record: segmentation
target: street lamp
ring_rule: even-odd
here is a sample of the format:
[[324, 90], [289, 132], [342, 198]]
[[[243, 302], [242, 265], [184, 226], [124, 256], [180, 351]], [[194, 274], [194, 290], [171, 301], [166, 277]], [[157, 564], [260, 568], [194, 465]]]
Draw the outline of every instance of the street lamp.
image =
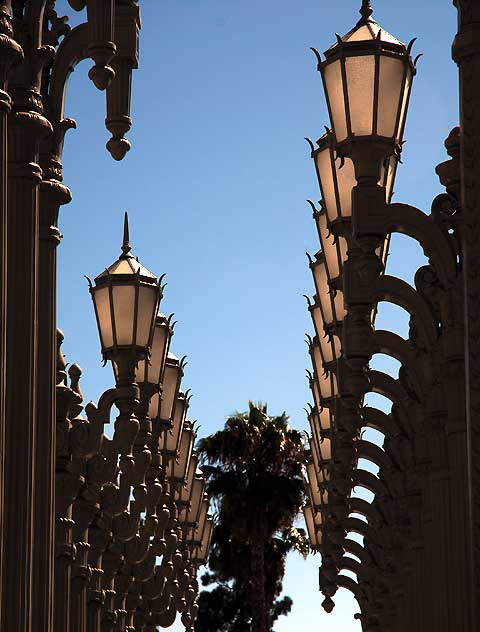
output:
[[361, 18], [353, 29], [343, 37], [337, 36], [337, 42], [326, 51], [324, 61], [319, 60], [319, 69], [322, 75], [329, 114], [335, 135], [337, 150], [340, 154], [355, 157], [360, 150], [362, 157], [368, 150], [374, 163], [377, 158], [377, 174], [386, 157], [400, 152], [407, 109], [415, 66], [410, 56], [410, 52], [413, 41], [407, 47], [380, 27], [371, 17], [372, 11], [369, 0], [365, 0], [360, 11]]
[[[159, 280], [133, 257], [129, 240], [128, 217], [125, 213], [122, 253], [118, 260], [95, 278], [95, 285], [89, 284], [94, 304], [102, 351], [105, 360], [112, 359], [118, 366], [125, 357], [135, 363], [149, 357], [154, 336], [156, 316], [161, 295]], [[155, 359], [158, 373], [160, 368], [159, 359]]]

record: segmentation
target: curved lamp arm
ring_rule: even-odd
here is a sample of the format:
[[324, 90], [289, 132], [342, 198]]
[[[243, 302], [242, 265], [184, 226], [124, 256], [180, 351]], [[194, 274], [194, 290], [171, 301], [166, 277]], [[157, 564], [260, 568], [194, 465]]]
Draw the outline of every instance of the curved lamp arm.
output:
[[455, 258], [446, 235], [433, 218], [414, 206], [402, 203], [394, 203], [387, 206], [382, 220], [384, 231], [388, 233], [399, 232], [407, 235], [418, 241], [435, 270], [444, 289], [449, 288], [455, 281], [457, 273]]
[[376, 288], [377, 294], [376, 298], [378, 302], [384, 300], [395, 304], [403, 308], [413, 317], [416, 326], [421, 333], [422, 341], [426, 346], [426, 350], [431, 350], [434, 346], [438, 337], [438, 328], [427, 301], [422, 297], [420, 293], [407, 283], [401, 279], [388, 275], [381, 275], [378, 279]]

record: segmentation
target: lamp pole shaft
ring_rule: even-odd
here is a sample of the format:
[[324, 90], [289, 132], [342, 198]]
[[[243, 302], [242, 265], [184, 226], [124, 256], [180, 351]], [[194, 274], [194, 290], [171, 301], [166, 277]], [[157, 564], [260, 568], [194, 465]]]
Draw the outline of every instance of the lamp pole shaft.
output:
[[[40, 142], [51, 133], [51, 125], [43, 115], [41, 99], [32, 79], [36, 50], [30, 48], [24, 62], [17, 69], [9, 82], [9, 92], [12, 99], [12, 109], [8, 116], [8, 170], [7, 231], [6, 350], [5, 367], [6, 375], [5, 408], [6, 419], [4, 489], [4, 541], [8, 543], [4, 555], [2, 586], [1, 630], [43, 631], [51, 630], [53, 610], [53, 479], [43, 471], [43, 454], [39, 453], [37, 439], [42, 444], [44, 428], [37, 426], [38, 306], [39, 198], [42, 171], [39, 165]], [[16, 23], [15, 39], [29, 45], [22, 24]]]
[[[2, 587], [2, 569], [4, 541], [3, 525], [4, 507], [4, 490], [5, 426], [5, 354], [6, 332], [5, 328], [6, 322], [6, 235], [7, 203], [7, 124], [8, 116], [11, 106], [11, 101], [6, 89], [8, 67], [4, 63], [0, 68], [0, 143], [0, 240], [0, 596]], [[0, 5], [0, 14], [3, 19], [1, 28], [2, 40], [6, 42], [11, 28], [9, 21], [8, 7], [3, 1]]]
[[8, 141], [9, 164], [7, 229], [9, 249], [7, 279], [6, 401], [6, 418], [12, 421], [6, 425], [5, 470], [5, 538], [7, 544], [3, 574], [3, 603], [1, 628], [7, 630], [21, 629], [27, 632], [31, 630], [32, 554], [33, 542], [33, 482], [36, 404], [36, 355], [38, 216], [38, 187], [42, 178], [38, 162], [38, 138], [43, 126], [42, 117], [37, 113], [15, 110], [10, 114]]
[[459, 68], [460, 90], [460, 124], [461, 132], [460, 155], [461, 183], [461, 205], [464, 225], [462, 247], [462, 260], [464, 280], [466, 395], [466, 473], [463, 481], [458, 481], [459, 486], [466, 483], [468, 504], [464, 515], [458, 518], [465, 522], [466, 545], [464, 549], [465, 571], [461, 578], [455, 578], [456, 582], [461, 580], [465, 582], [469, 598], [467, 626], [463, 629], [477, 629], [479, 624], [479, 610], [476, 606], [480, 585], [480, 552], [478, 546], [480, 535], [480, 471], [478, 465], [480, 457], [480, 388], [479, 384], [480, 368], [480, 253], [478, 246], [480, 235], [480, 6], [476, 0], [455, 0], [459, 12], [458, 31], [453, 46], [453, 57]]
[[[38, 555], [40, 559], [35, 559], [34, 572], [38, 568], [38, 585], [43, 587], [43, 591], [35, 593], [35, 598], [47, 602], [54, 591], [53, 577], [54, 547], [54, 529], [56, 437], [56, 408], [55, 404], [56, 358], [56, 248], [60, 240], [60, 234], [57, 227], [58, 210], [60, 205], [70, 200], [70, 194], [67, 188], [59, 182], [45, 178], [45, 173], [40, 189], [39, 245], [38, 250], [38, 310], [37, 333], [37, 387], [36, 400], [37, 428], [35, 443], [35, 471], [34, 478], [37, 488], [41, 485], [41, 489], [34, 495], [35, 537], [38, 543]], [[49, 568], [50, 582], [41, 583], [45, 567]]]
[[0, 94], [0, 133], [1, 137], [0, 174], [0, 291], [0, 596], [2, 589], [2, 570], [4, 539], [3, 522], [4, 510], [4, 487], [5, 475], [4, 470], [5, 448], [5, 380], [5, 376], [6, 310], [6, 238], [7, 196], [7, 120], [10, 107], [10, 100], [7, 93], [3, 91]]
[[11, 100], [7, 90], [7, 82], [10, 69], [16, 56], [18, 62], [21, 57], [21, 50], [12, 38], [13, 32], [11, 21], [9, 0], [0, 0], [0, 144], [0, 286], [0, 598], [2, 593], [2, 583], [4, 552], [4, 517], [5, 513], [4, 496], [5, 472], [4, 468], [5, 460], [5, 438], [6, 426], [5, 403], [6, 371], [5, 353], [6, 347], [6, 293], [7, 289], [6, 276], [7, 248], [7, 202], [8, 172], [7, 168], [8, 154], [7, 132], [8, 126], [8, 116], [11, 109]]

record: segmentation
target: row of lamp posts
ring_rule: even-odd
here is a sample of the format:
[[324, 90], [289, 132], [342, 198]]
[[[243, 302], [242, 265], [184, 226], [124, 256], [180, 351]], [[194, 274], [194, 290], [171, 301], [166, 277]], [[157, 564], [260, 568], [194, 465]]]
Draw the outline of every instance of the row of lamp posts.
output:
[[[360, 605], [359, 619], [365, 632], [414, 630], [419, 632], [479, 629], [478, 597], [480, 584], [480, 472], [477, 465], [480, 453], [480, 372], [479, 199], [480, 81], [480, 6], [475, 0], [453, 0], [458, 12], [458, 30], [451, 52], [459, 68], [460, 126], [453, 129], [444, 143], [450, 158], [435, 168], [445, 191], [435, 197], [429, 215], [411, 205], [391, 201], [416, 63], [411, 57], [413, 40], [407, 47], [373, 21], [370, 0], [363, 0], [357, 25], [322, 55], [315, 51], [323, 81], [331, 127], [315, 146], [310, 144], [322, 196], [319, 210], [311, 203], [320, 241], [320, 252], [309, 258], [316, 294], [308, 303], [316, 335], [307, 338], [312, 364], [309, 380], [314, 402], [309, 411], [311, 456], [305, 472], [309, 501], [304, 511], [311, 544], [321, 552], [320, 587], [327, 612], [334, 607], [333, 597], [340, 586], [351, 590]], [[390, 234], [400, 232], [418, 243], [429, 261], [415, 272], [413, 284], [384, 273]], [[391, 302], [409, 313], [408, 336], [374, 327], [378, 302]], [[392, 357], [400, 364], [398, 378], [371, 367], [370, 360], [377, 353]], [[389, 412], [364, 404], [369, 393], [380, 394], [392, 404]], [[373, 429], [380, 432], [382, 444], [371, 442], [362, 430]], [[359, 486], [371, 492], [371, 500], [352, 491]], [[376, 465], [376, 471], [363, 466], [364, 459]]]
[[[355, 510], [349, 497], [355, 484], [353, 473], [358, 457], [354, 449], [358, 437], [358, 414], [367, 388], [363, 367], [370, 354], [368, 347], [375, 320], [376, 306], [365, 287], [372, 277], [366, 266], [363, 279], [357, 256], [363, 249], [368, 251], [367, 266], [383, 273], [388, 255], [389, 233], [379, 239], [373, 234], [367, 247], [358, 243], [356, 231], [358, 224], [364, 226], [370, 214], [390, 203], [403, 142], [403, 134], [416, 62], [410, 56], [413, 40], [407, 47], [372, 20], [370, 2], [364, 0], [360, 11], [361, 17], [356, 26], [327, 50], [324, 58], [314, 49], [322, 79], [332, 128], [317, 141], [317, 148], [308, 138], [322, 196], [319, 209], [310, 201], [321, 247], [314, 257], [308, 255], [315, 288], [314, 300], [307, 298], [315, 335], [307, 338], [313, 371], [307, 371], [314, 404], [309, 406], [308, 417], [310, 425], [310, 460], [306, 467], [305, 478], [309, 499], [303, 511], [311, 545], [323, 553], [320, 587], [326, 596], [322, 606], [329, 612], [335, 607], [332, 598], [339, 586], [353, 589], [349, 577], [339, 574], [346, 546], [338, 525]], [[337, 557], [331, 560], [332, 544]], [[332, 537], [329, 529], [338, 535]]]
[[[354, 366], [355, 348], [351, 354], [351, 366], [346, 368], [342, 342], [348, 334], [344, 293], [347, 266], [352, 266], [356, 245], [352, 235], [358, 207], [357, 199], [366, 196], [369, 206], [389, 204], [392, 195], [415, 66], [410, 56], [413, 40], [408, 48], [373, 22], [370, 2], [363, 2], [361, 18], [354, 28], [325, 52], [325, 61], [315, 49], [322, 77], [333, 130], [328, 130], [317, 142], [317, 148], [309, 141], [321, 192], [321, 209], [311, 203], [321, 248], [314, 257], [308, 256], [315, 287], [314, 301], [307, 297], [315, 334], [308, 342], [313, 371], [308, 373], [314, 404], [309, 411], [312, 462], [307, 468], [310, 502], [305, 511], [312, 544], [321, 544], [322, 509], [327, 503], [328, 493], [326, 483], [330, 478], [333, 433], [340, 397], [355, 397], [355, 393], [342, 392], [342, 371], [347, 372]], [[372, 264], [383, 270], [388, 256], [389, 238], [388, 234], [372, 252]], [[375, 307], [366, 312], [359, 307], [359, 315], [348, 314], [348, 319], [359, 318], [363, 328], [374, 326]]]
[[[79, 405], [79, 366], [70, 373], [71, 386], [66, 385], [63, 356], [59, 347], [58, 411], [57, 428], [60, 439], [57, 444], [57, 544], [55, 577], [60, 598], [54, 601], [54, 629], [93, 632], [108, 630], [148, 631], [172, 625], [178, 612], [187, 630], [192, 630], [197, 611], [197, 568], [206, 562], [213, 523], [208, 513], [209, 502], [194, 446], [196, 434], [194, 424], [186, 419], [190, 396], [180, 390], [185, 363], [170, 352], [173, 324], [157, 310], [163, 293], [161, 282], [132, 255], [129, 240], [128, 219], [126, 215], [121, 257], [90, 283], [104, 361], [112, 364], [116, 386], [103, 394], [98, 405], [88, 404], [83, 419]], [[114, 404], [119, 409], [112, 438], [104, 432]]]
[[[106, 126], [111, 135], [106, 147], [115, 160], [122, 160], [131, 146], [125, 137], [131, 126], [130, 109], [132, 71], [138, 67], [139, 9], [136, 0], [67, 0], [71, 9], [86, 17], [72, 29], [66, 17], [58, 14], [56, 0], [0, 0], [0, 326], [0, 629], [25, 632], [152, 629], [172, 623], [178, 611], [189, 630], [195, 616], [196, 569], [205, 559], [211, 527], [203, 480], [196, 468], [194, 425], [185, 420], [189, 397], [179, 391], [184, 364], [167, 353], [172, 324], [156, 312], [162, 291], [155, 277], [131, 258], [127, 236], [119, 264], [97, 278], [92, 290], [104, 357], [113, 363], [116, 386], [101, 397], [98, 407], [88, 403], [83, 413], [79, 366], [71, 365], [67, 376], [56, 330], [56, 249], [61, 240], [58, 210], [72, 198], [63, 180], [62, 157], [66, 131], [75, 127], [75, 120], [64, 116], [68, 77], [80, 62], [89, 58], [94, 62], [88, 74], [95, 87], [106, 94]], [[119, 410], [112, 439], [103, 433], [113, 403]]]

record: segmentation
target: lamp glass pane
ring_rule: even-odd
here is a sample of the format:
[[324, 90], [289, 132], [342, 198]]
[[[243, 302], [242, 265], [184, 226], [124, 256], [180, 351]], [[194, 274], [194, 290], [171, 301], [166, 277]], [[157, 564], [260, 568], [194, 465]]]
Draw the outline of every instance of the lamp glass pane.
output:
[[187, 516], [188, 512], [186, 507], [184, 507], [179, 511], [178, 516], [178, 521], [179, 525], [183, 526], [184, 525], [187, 523]]
[[316, 407], [319, 409], [321, 408], [321, 402], [318, 384], [317, 384], [316, 380], [312, 380], [310, 386], [311, 388], [314, 401]]
[[321, 467], [320, 458], [320, 444], [321, 440], [319, 424], [316, 424], [313, 420], [310, 423], [312, 434], [310, 441], [310, 444], [312, 452], [313, 458], [314, 463], [317, 470]]
[[203, 534], [207, 519], [209, 504], [209, 499], [203, 498], [201, 503], [200, 516], [197, 527], [193, 529], [192, 538], [194, 542], [200, 543], [202, 540]]
[[139, 291], [136, 344], [139, 346], [146, 347], [149, 343], [151, 330], [154, 325], [157, 304], [158, 288], [155, 286], [150, 287], [146, 286], [140, 286]]
[[326, 430], [330, 430], [331, 426], [331, 420], [330, 409], [326, 407], [325, 407], [321, 410], [320, 415], [320, 421], [321, 429], [325, 431]]
[[315, 471], [315, 467], [313, 462], [307, 465], [307, 470], [308, 484], [309, 490], [311, 497], [313, 507], [321, 507], [321, 493], [318, 484]]
[[321, 512], [317, 511], [316, 513], [315, 511], [313, 515], [314, 519], [314, 523], [317, 530], [317, 534], [319, 533], [318, 529], [322, 526], [323, 522], [323, 518]]
[[317, 301], [310, 309], [311, 314], [315, 329], [316, 335], [320, 338], [324, 337], [323, 318], [321, 310], [320, 305]]
[[332, 123], [336, 137], [337, 142], [340, 142], [347, 137], [347, 131], [345, 105], [341, 67], [341, 61], [337, 60], [332, 63], [324, 66], [324, 75], [326, 90], [332, 116]]
[[330, 324], [333, 320], [333, 313], [329, 287], [328, 282], [325, 263], [322, 259], [316, 261], [313, 267], [314, 279], [318, 296], [320, 300], [323, 315], [326, 325]]
[[332, 382], [332, 396], [336, 397], [338, 394], [338, 387], [336, 374], [332, 371], [331, 370]]
[[162, 419], [169, 420], [172, 418], [173, 409], [175, 398], [177, 394], [178, 380], [178, 375], [180, 368], [177, 364], [173, 364], [167, 363], [164, 370], [164, 375], [162, 385], [162, 392], [160, 412], [160, 416]]
[[317, 376], [319, 382], [320, 394], [323, 399], [328, 399], [332, 397], [332, 383], [331, 379], [330, 372], [324, 373], [323, 372]]
[[339, 274], [339, 265], [337, 253], [337, 248], [334, 235], [328, 231], [326, 216], [323, 214], [324, 219], [319, 225], [321, 229], [321, 239], [322, 249], [324, 253], [329, 279], [335, 279]]
[[110, 307], [109, 290], [108, 286], [103, 288], [96, 289], [92, 292], [98, 317], [99, 331], [101, 338], [101, 343], [104, 348], [113, 347], [113, 337], [111, 315]]
[[183, 429], [187, 406], [188, 405], [184, 397], [176, 399], [175, 408], [173, 416], [173, 421], [172, 432], [168, 433], [166, 445], [168, 451], [175, 451], [178, 449], [181, 435], [182, 435]]
[[402, 141], [401, 137], [403, 133], [403, 128], [405, 120], [406, 112], [407, 105], [411, 86], [412, 78], [412, 74], [410, 69], [408, 69], [406, 79], [404, 90], [402, 97], [402, 103], [400, 117], [399, 125], [397, 133], [397, 141]]
[[312, 432], [312, 436], [317, 444], [319, 442], [320, 430], [320, 421], [319, 416], [315, 409], [314, 408], [309, 416], [310, 425]]
[[168, 325], [156, 325], [154, 329], [154, 333], [151, 352], [150, 363], [148, 370], [149, 381], [155, 384], [159, 383], [163, 372], [168, 338]]
[[194, 479], [192, 489], [192, 493], [190, 501], [190, 509], [188, 515], [188, 521], [196, 523], [199, 519], [200, 515], [201, 504], [205, 488], [205, 481], [202, 476]]
[[324, 335], [319, 338], [322, 354], [325, 363], [331, 362], [334, 358], [332, 344], [328, 335]]
[[344, 298], [342, 290], [336, 290], [336, 293], [334, 297], [335, 315], [337, 322], [342, 322], [345, 316]]
[[[315, 472], [315, 464], [311, 460], [307, 465], [307, 470], [308, 486], [310, 487], [310, 491], [314, 500], [320, 500], [320, 494], [318, 488], [317, 476]], [[314, 505], [317, 505], [317, 502], [314, 502]]]
[[[321, 547], [323, 535], [322, 530], [318, 530], [317, 533], [317, 546]], [[318, 511], [317, 513], [319, 513]]]
[[174, 434], [172, 430], [168, 430], [166, 433], [165, 438], [165, 443], [164, 445], [167, 452], [172, 453], [176, 452], [178, 445], [178, 439], [179, 437], [175, 434]]
[[186, 476], [185, 483], [181, 488], [179, 493], [179, 497], [181, 501], [185, 502], [189, 502], [192, 494], [192, 487], [198, 462], [198, 457], [196, 454], [192, 454], [189, 464], [188, 471]]
[[345, 62], [348, 93], [352, 134], [359, 136], [372, 135], [374, 96], [375, 60], [375, 55], [359, 55], [346, 58]]
[[334, 354], [335, 359], [338, 359], [341, 355], [341, 341], [339, 337], [340, 336], [334, 335], [332, 337], [333, 342]]
[[320, 375], [324, 373], [323, 366], [323, 359], [321, 355], [320, 347], [317, 342], [311, 346], [312, 358], [313, 366], [316, 373]]
[[133, 332], [135, 308], [135, 285], [113, 285], [112, 290], [116, 336], [118, 345], [124, 346], [132, 345], [133, 341]]
[[329, 461], [331, 458], [331, 442], [329, 438], [325, 437], [320, 445], [321, 457], [323, 461]]
[[135, 373], [135, 378], [137, 383], [139, 384], [144, 382], [146, 378], [146, 376], [148, 360], [143, 360], [138, 362], [137, 367]]
[[320, 182], [321, 191], [327, 214], [329, 220], [332, 221], [336, 219], [338, 215], [337, 203], [336, 199], [333, 175], [334, 166], [332, 165], [330, 148], [328, 146], [324, 149], [319, 150], [316, 156], [317, 166]]
[[342, 237], [338, 237], [339, 242], [340, 256], [342, 263], [343, 264], [347, 259], [347, 254], [348, 248], [346, 239]]
[[405, 67], [405, 62], [402, 58], [398, 58], [382, 55], [380, 57], [378, 99], [377, 132], [379, 135], [393, 138], [395, 135], [395, 128], [400, 102], [401, 92]]
[[150, 400], [149, 407], [149, 415], [150, 419], [155, 419], [158, 417], [159, 411], [159, 393], [154, 393]]
[[356, 183], [354, 164], [350, 158], [345, 158], [343, 166], [340, 168], [341, 160], [337, 158], [336, 163], [336, 167], [337, 179], [340, 203], [340, 212], [342, 217], [351, 217], [352, 211], [352, 190]]
[[193, 433], [191, 429], [184, 427], [181, 438], [179, 449], [179, 454], [178, 459], [173, 462], [173, 471], [174, 477], [180, 480], [184, 480], [186, 476], [193, 447]]
[[308, 534], [311, 546], [317, 546], [317, 542], [314, 523], [312, 506], [306, 505], [303, 511]]
[[309, 439], [309, 443], [312, 455], [313, 462], [315, 466], [316, 473], [318, 474], [321, 468], [321, 464], [319, 459], [320, 453], [319, 446], [319, 442], [317, 438], [313, 434]]
[[210, 542], [212, 532], [213, 528], [213, 520], [209, 519], [206, 522], [202, 537], [201, 546], [195, 550], [192, 557], [195, 559], [197, 564], [202, 564], [206, 562], [208, 555], [208, 550]]

